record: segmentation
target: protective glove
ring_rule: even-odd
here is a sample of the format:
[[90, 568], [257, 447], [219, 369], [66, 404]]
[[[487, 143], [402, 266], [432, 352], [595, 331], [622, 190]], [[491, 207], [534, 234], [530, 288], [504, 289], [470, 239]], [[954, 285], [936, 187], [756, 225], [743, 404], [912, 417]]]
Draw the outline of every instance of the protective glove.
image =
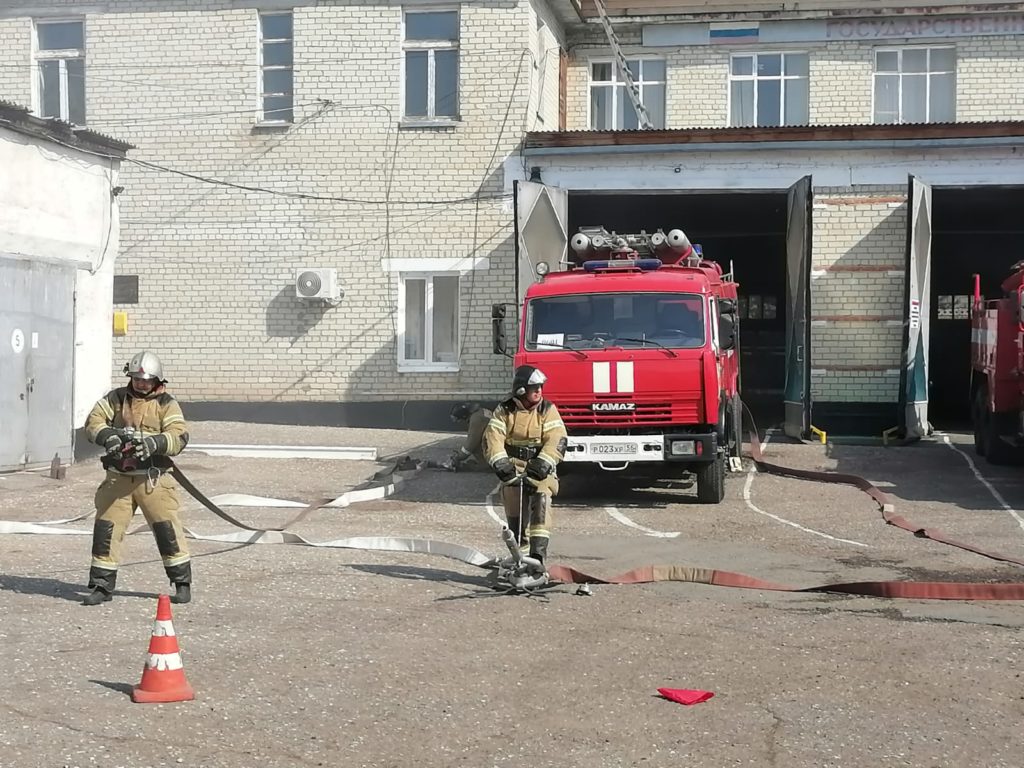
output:
[[494, 472], [502, 483], [507, 483], [516, 478], [517, 474], [516, 467], [509, 458], [503, 457], [494, 463], [493, 468]]
[[128, 440], [123, 430], [108, 427], [100, 431], [97, 436], [97, 443], [103, 446], [107, 455], [113, 455], [119, 453]]
[[157, 454], [164, 452], [167, 444], [166, 439], [162, 434], [157, 435], [148, 435], [143, 437], [137, 441], [135, 451], [136, 457], [142, 460], [146, 460]]
[[526, 465], [526, 474], [531, 480], [542, 481], [548, 477], [552, 470], [551, 464], [538, 456], [529, 460]]

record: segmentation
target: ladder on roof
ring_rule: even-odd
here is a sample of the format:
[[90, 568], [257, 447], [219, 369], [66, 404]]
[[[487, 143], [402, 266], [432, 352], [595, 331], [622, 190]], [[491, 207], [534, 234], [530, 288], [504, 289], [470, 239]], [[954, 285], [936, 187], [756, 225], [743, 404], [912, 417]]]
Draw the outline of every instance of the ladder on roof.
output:
[[638, 86], [631, 73], [617, 37], [612, 26], [603, 0], [593, 0], [610, 46], [612, 50], [621, 75], [625, 83], [627, 92], [638, 117], [639, 128], [646, 130], [655, 128], [648, 111], [642, 102]]

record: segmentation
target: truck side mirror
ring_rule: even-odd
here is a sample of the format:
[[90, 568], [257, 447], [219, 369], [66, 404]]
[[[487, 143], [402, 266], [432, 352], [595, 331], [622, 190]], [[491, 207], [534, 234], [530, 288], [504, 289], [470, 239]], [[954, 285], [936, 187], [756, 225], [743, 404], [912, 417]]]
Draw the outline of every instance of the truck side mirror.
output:
[[728, 298], [720, 298], [718, 302], [720, 314], [725, 315], [736, 315], [736, 303], [734, 299]]
[[734, 313], [725, 313], [724, 311], [720, 314], [719, 323], [719, 347], [723, 350], [730, 350], [735, 348], [736, 344], [736, 335], [737, 327]]
[[1020, 285], [1017, 290], [1018, 310], [1018, 322], [1020, 330], [1024, 330], [1024, 285]]
[[492, 350], [494, 354], [507, 354], [507, 343], [505, 325], [506, 307], [502, 304], [493, 304], [491, 309], [492, 327]]

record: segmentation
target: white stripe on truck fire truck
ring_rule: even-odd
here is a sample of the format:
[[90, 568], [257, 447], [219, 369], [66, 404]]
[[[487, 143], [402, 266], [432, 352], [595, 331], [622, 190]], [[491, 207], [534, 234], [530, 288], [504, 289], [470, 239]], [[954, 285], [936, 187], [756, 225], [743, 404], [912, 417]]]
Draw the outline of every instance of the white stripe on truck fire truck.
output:
[[594, 393], [611, 393], [610, 376], [610, 362], [595, 362], [593, 365], [593, 389]]
[[617, 362], [616, 367], [616, 391], [622, 393], [634, 393], [634, 365], [632, 361], [626, 361], [624, 362]]

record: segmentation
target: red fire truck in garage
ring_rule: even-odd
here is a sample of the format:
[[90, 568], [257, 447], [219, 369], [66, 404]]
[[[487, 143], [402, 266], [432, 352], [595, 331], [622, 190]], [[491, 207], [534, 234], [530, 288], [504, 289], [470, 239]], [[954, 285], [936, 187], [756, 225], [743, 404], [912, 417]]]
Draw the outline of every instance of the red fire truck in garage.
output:
[[[538, 279], [525, 293], [514, 365], [537, 365], [548, 377], [544, 395], [558, 406], [570, 436], [564, 466], [568, 470], [584, 466], [671, 479], [695, 476], [699, 502], [716, 504], [722, 500], [728, 459], [741, 455], [741, 403], [739, 396], [737, 286], [718, 264], [704, 259], [699, 245], [692, 245], [680, 229], [622, 236], [599, 228], [583, 228], [570, 240], [575, 262], [565, 271], [551, 272], [543, 262], [537, 267]], [[505, 304], [493, 305], [494, 352], [506, 353]]]
[[1012, 273], [1001, 285], [1003, 297], [986, 301], [980, 295], [980, 278], [975, 274], [974, 297], [971, 320], [971, 349], [972, 363], [971, 386], [971, 409], [976, 452], [993, 464], [1012, 464], [1020, 461], [1024, 444], [1024, 299], [1024, 262], [1019, 262], [1012, 267]]

